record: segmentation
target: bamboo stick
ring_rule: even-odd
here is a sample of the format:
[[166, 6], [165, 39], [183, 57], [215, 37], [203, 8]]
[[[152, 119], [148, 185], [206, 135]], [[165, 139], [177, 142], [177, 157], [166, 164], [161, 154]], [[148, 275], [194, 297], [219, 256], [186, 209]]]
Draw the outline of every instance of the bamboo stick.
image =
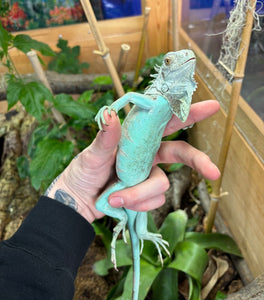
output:
[[242, 33], [240, 46], [239, 53], [242, 53], [238, 58], [234, 74], [234, 79], [232, 85], [231, 99], [230, 101], [229, 110], [226, 122], [220, 154], [219, 158], [218, 167], [221, 173], [221, 177], [214, 182], [211, 197], [211, 202], [209, 212], [207, 218], [206, 231], [207, 233], [211, 232], [214, 223], [216, 212], [221, 194], [221, 186], [227, 157], [231, 139], [235, 118], [243, 79], [247, 58], [250, 41], [251, 34], [254, 18], [254, 12], [256, 4], [256, 0], [250, 0], [248, 9], [246, 15], [246, 22]]
[[[116, 69], [113, 63], [109, 50], [106, 46], [98, 26], [96, 18], [89, 0], [81, 0], [81, 3], [89, 24], [92, 33], [96, 41], [99, 50], [95, 50], [94, 53], [100, 55], [103, 59], [107, 67], [111, 77], [113, 81], [114, 86], [117, 92], [118, 97], [122, 97], [125, 93], [118, 74]], [[130, 106], [128, 104], [124, 109], [127, 114], [130, 110]]]
[[181, 26], [181, 22], [182, 4], [182, 0], [172, 0], [172, 28], [173, 46], [173, 50], [176, 51], [180, 50], [179, 34], [179, 30]]
[[145, 7], [144, 14], [144, 21], [142, 30], [140, 43], [138, 55], [137, 60], [136, 68], [134, 78], [133, 87], [135, 87], [137, 83], [141, 66], [143, 54], [145, 42], [145, 38], [147, 30], [148, 20], [149, 20], [149, 16], [151, 9], [150, 7]]
[[130, 46], [127, 44], [122, 44], [117, 65], [117, 72], [120, 78], [121, 78], [122, 74], [123, 71], [127, 61], [128, 54], [130, 50]]

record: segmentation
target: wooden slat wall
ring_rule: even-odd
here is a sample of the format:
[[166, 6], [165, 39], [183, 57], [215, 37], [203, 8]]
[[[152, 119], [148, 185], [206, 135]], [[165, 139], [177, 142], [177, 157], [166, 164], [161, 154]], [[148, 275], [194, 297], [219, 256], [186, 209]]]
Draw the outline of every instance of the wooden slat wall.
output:
[[[73, 25], [41, 29], [23, 32], [26, 34], [39, 41], [47, 43], [54, 50], [58, 51], [56, 45], [60, 35], [64, 39], [68, 40], [71, 47], [78, 45], [81, 47], [81, 51], [80, 60], [83, 62], [88, 62], [91, 66], [84, 72], [91, 73], [107, 73], [107, 70], [100, 56], [93, 54], [93, 50], [98, 50], [97, 46], [89, 27], [88, 23], [82, 23]], [[126, 70], [130, 70], [135, 67], [138, 48], [143, 20], [142, 16], [136, 16], [138, 17], [124, 18], [113, 20], [100, 21], [99, 26], [105, 41], [111, 52], [111, 55], [115, 63], [117, 63], [120, 51], [120, 46], [123, 42], [128, 44], [132, 47], [127, 60]], [[23, 53], [19, 52], [15, 49], [9, 51], [18, 70], [22, 74], [33, 73], [33, 70], [27, 58]], [[49, 62], [51, 58], [44, 57], [43, 59], [45, 63]]]
[[[238, 127], [234, 127], [231, 143], [224, 174], [222, 187], [225, 194], [220, 201], [219, 210], [228, 227], [229, 227], [245, 258], [254, 276], [258, 276], [264, 272], [264, 257], [263, 253], [264, 245], [264, 187], [263, 183], [264, 173], [264, 165], [261, 159], [263, 154], [263, 123], [247, 104], [241, 97], [236, 120]], [[208, 154], [215, 163], [217, 163], [226, 119], [226, 111], [227, 101], [230, 97], [230, 87], [227, 86], [225, 91], [221, 95], [227, 99], [223, 99], [218, 94], [217, 98], [221, 103], [221, 110], [214, 116], [209, 119], [196, 124], [189, 132], [190, 140], [191, 144]], [[223, 78], [199, 49], [195, 43], [189, 39], [185, 32], [181, 31], [181, 47], [191, 47], [195, 52], [197, 56], [197, 72], [198, 88], [193, 98], [194, 102], [202, 101], [208, 99], [216, 99], [216, 95], [210, 91], [209, 86], [214, 84], [218, 86], [217, 77]], [[209, 79], [209, 83], [204, 80], [205, 74]], [[248, 141], [251, 141], [252, 145], [250, 147]], [[221, 85], [225, 85], [224, 80]]]
[[169, 32], [170, 0], [147, 0], [145, 5], [151, 8], [148, 25], [147, 39], [146, 46], [146, 57], [150, 57], [155, 56], [161, 53], [166, 53], [169, 48]]

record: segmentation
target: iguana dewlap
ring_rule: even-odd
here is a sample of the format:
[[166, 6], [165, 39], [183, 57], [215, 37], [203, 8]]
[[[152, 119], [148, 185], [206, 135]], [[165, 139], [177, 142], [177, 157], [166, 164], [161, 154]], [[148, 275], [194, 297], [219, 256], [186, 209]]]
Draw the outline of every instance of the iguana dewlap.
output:
[[162, 239], [161, 235], [147, 232], [147, 214], [144, 212], [138, 212], [122, 208], [114, 208], [109, 205], [108, 200], [109, 195], [116, 191], [135, 185], [145, 180], [149, 176], [153, 163], [154, 158], [160, 146], [161, 141], [164, 129], [174, 113], [184, 123], [188, 116], [191, 103], [192, 94], [196, 88], [196, 83], [193, 78], [194, 74], [196, 61], [194, 53], [190, 50], [183, 50], [175, 52], [170, 52], [165, 55], [162, 65], [156, 68], [157, 74], [153, 75], [154, 79], [151, 84], [146, 90], [144, 94], [129, 92], [117, 100], [110, 106], [101, 107], [95, 119], [102, 130], [102, 123], [105, 124], [103, 113], [107, 108], [109, 115], [113, 109], [116, 113], [129, 103], [133, 103], [134, 105], [122, 124], [122, 133], [117, 153], [116, 166], [116, 172], [119, 180], [114, 184], [100, 196], [96, 204], [97, 209], [107, 215], [121, 220], [114, 229], [113, 237], [111, 245], [112, 249], [112, 254], [111, 259], [116, 269], [115, 243], [120, 232], [123, 231], [123, 236], [125, 241], [124, 233], [127, 224], [130, 233], [133, 257], [134, 280], [133, 285], [133, 300], [138, 300], [140, 271], [140, 249], [139, 241], [140, 239], [142, 248], [144, 240], [151, 240], [157, 248], [162, 262], [161, 247], [169, 254], [167, 249], [168, 243]]

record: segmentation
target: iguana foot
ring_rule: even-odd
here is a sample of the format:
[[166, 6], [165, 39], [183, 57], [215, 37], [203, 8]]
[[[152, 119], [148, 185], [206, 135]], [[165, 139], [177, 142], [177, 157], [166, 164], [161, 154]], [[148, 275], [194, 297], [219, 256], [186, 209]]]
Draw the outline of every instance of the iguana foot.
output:
[[111, 112], [112, 110], [115, 111], [116, 114], [118, 111], [118, 110], [114, 108], [116, 107], [108, 106], [103, 106], [98, 112], [96, 116], [95, 115], [95, 120], [98, 124], [99, 129], [102, 130], [102, 123], [103, 125], [107, 125], [107, 124], [105, 120], [104, 115], [103, 115], [105, 110], [107, 110], [108, 114], [111, 115]]
[[162, 235], [157, 233], [154, 233], [146, 232], [144, 233], [137, 233], [139, 238], [141, 242], [141, 251], [140, 255], [142, 253], [144, 245], [144, 240], [148, 240], [154, 243], [157, 249], [162, 266], [163, 264], [163, 259], [161, 251], [161, 248], [163, 248], [165, 252], [166, 252], [168, 256], [171, 256], [169, 250], [166, 248], [169, 247], [169, 243], [165, 240], [162, 239]]
[[116, 241], [121, 231], [122, 231], [123, 237], [124, 242], [127, 243], [126, 236], [125, 238], [125, 233], [127, 221], [127, 217], [125, 214], [123, 218], [114, 228], [113, 231], [113, 236], [111, 244], [111, 260], [113, 264], [115, 269], [117, 270], [116, 255], [115, 247], [116, 245]]
[[170, 251], [166, 248], [169, 247], [169, 243], [166, 241], [162, 239], [162, 235], [158, 233], [154, 233], [148, 232], [147, 227], [147, 213], [145, 212], [138, 212], [135, 222], [135, 226], [137, 235], [141, 242], [141, 254], [143, 249], [144, 244], [144, 240], [148, 240], [153, 242], [155, 245], [157, 249], [160, 259], [162, 266], [163, 264], [163, 260], [161, 251], [161, 247], [166, 252], [169, 257], [170, 255]]
[[104, 117], [103, 114], [106, 109], [109, 111], [109, 107], [107, 106], [103, 106], [98, 112], [96, 116], [95, 115], [95, 120], [98, 124], [99, 129], [102, 130], [102, 124], [105, 125], [107, 125]]

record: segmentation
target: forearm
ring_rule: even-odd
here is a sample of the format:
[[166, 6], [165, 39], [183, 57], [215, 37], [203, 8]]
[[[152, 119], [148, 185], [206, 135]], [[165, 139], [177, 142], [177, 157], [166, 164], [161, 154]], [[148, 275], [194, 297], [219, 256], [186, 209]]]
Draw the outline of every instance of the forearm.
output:
[[[74, 280], [79, 266], [88, 248], [92, 242], [95, 234], [91, 225], [83, 218], [73, 210], [65, 205], [46, 197], [41, 197], [39, 201], [11, 239], [4, 241], [0, 244], [0, 273], [5, 275], [0, 277], [0, 281], [1, 295], [5, 290], [4, 299], [72, 299], [74, 290]], [[21, 291], [25, 291], [25, 297], [21, 296]]]

